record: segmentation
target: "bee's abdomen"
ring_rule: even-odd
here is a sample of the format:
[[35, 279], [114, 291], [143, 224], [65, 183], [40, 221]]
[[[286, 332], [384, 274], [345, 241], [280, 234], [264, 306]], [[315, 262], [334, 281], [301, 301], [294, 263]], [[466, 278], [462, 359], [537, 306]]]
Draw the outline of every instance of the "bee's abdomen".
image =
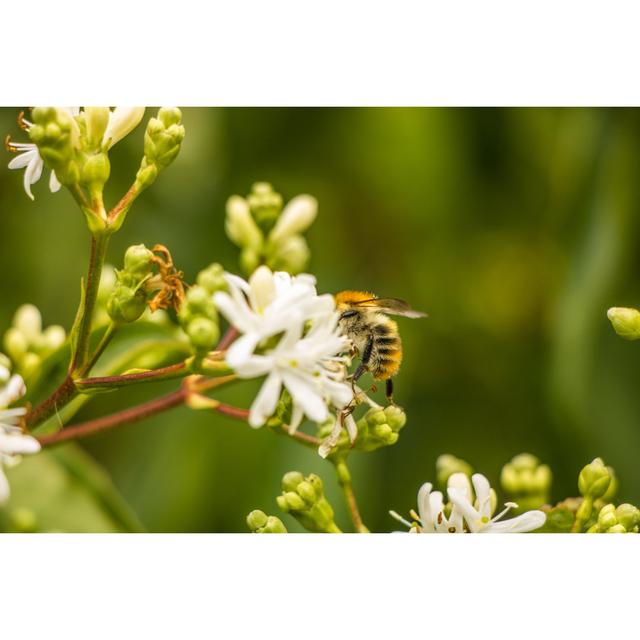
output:
[[402, 346], [396, 323], [392, 320], [388, 320], [384, 323], [377, 324], [374, 329], [374, 336], [372, 352], [369, 366], [372, 374], [375, 379], [382, 380], [388, 379], [395, 375], [399, 369], [402, 359]]

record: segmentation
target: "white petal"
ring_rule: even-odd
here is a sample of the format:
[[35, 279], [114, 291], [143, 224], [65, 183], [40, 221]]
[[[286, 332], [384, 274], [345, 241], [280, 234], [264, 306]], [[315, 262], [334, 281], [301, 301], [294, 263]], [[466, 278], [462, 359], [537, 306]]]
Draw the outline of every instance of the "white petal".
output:
[[491, 498], [490, 493], [491, 487], [486, 477], [481, 474], [477, 473], [472, 476], [472, 481], [475, 492], [477, 504], [476, 507], [483, 517], [491, 518]]
[[141, 122], [145, 109], [144, 107], [117, 107], [111, 112], [108, 124], [103, 137], [103, 145], [107, 145], [110, 148], [127, 135]]
[[433, 485], [427, 482], [422, 485], [419, 490], [417, 500], [418, 512], [423, 529], [427, 532], [434, 532], [434, 527], [433, 520], [430, 508], [430, 496]]
[[254, 428], [261, 427], [266, 421], [275, 411], [280, 396], [282, 383], [280, 376], [274, 372], [267, 377], [253, 403], [250, 410], [249, 424]]
[[352, 414], [348, 414], [344, 420], [344, 425], [346, 429], [351, 443], [355, 442], [358, 434], [357, 430], [357, 426]]
[[28, 150], [17, 155], [9, 162], [8, 167], [10, 169], [21, 169], [25, 167], [31, 163], [35, 158], [36, 160], [39, 155], [36, 145], [33, 145], [33, 150]]
[[55, 193], [59, 191], [62, 185], [61, 184], [58, 180], [55, 171], [51, 171], [49, 183], [49, 188], [52, 193]]
[[481, 530], [484, 533], [522, 533], [532, 531], [543, 526], [546, 520], [546, 513], [536, 510], [524, 513], [511, 519], [497, 522], [492, 522]]
[[39, 452], [41, 447], [40, 442], [31, 436], [23, 434], [8, 434], [0, 432], [0, 452], [7, 455], [26, 454], [31, 454]]
[[465, 496], [463, 491], [453, 487], [448, 487], [448, 493], [449, 497], [454, 506], [457, 507], [464, 518], [470, 531], [475, 533], [483, 527], [481, 514], [474, 509], [467, 496]]
[[225, 359], [228, 365], [235, 370], [240, 369], [243, 365], [247, 363], [252, 355], [254, 350], [257, 345], [260, 337], [254, 333], [247, 333], [236, 340], [227, 351]]
[[294, 403], [300, 404], [303, 409], [305, 414], [312, 420], [316, 422], [324, 422], [328, 416], [328, 409], [322, 397], [308, 380], [296, 375], [290, 371], [284, 370], [282, 373], [284, 383], [292, 397]]
[[295, 433], [300, 425], [304, 416], [304, 412], [298, 404], [294, 404], [292, 408], [292, 414], [290, 424], [287, 432], [291, 435]]
[[18, 374], [14, 374], [0, 391], [0, 407], [6, 407], [14, 402], [26, 393], [26, 386], [22, 377]]
[[275, 287], [273, 274], [269, 268], [263, 265], [257, 268], [251, 276], [249, 280], [251, 305], [253, 309], [261, 314], [273, 300], [275, 296]]

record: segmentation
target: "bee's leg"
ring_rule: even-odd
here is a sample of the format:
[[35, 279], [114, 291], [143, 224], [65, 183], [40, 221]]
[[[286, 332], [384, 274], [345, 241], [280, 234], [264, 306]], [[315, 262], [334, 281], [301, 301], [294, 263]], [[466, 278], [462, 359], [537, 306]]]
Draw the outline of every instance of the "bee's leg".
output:
[[362, 359], [359, 365], [354, 373], [352, 377], [352, 390], [355, 398], [356, 394], [355, 384], [358, 380], [368, 369], [368, 364], [371, 357], [373, 346], [373, 338], [370, 336], [368, 339], [363, 352]]
[[390, 404], [395, 404], [394, 400], [393, 399], [393, 382], [392, 378], [388, 378], [386, 381], [386, 397]]

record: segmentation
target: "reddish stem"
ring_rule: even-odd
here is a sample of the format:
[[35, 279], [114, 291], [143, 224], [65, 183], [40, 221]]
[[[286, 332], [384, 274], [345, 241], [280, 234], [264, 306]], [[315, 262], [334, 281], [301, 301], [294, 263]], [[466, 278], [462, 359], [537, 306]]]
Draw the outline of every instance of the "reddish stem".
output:
[[137, 382], [152, 381], [158, 379], [165, 379], [179, 376], [187, 366], [184, 362], [181, 362], [158, 369], [130, 374], [86, 378], [75, 382], [76, 385], [79, 390], [104, 386], [109, 387], [123, 386], [133, 382]]
[[223, 351], [227, 349], [236, 338], [239, 334], [236, 328], [231, 325], [224, 334], [216, 348], [217, 351]]

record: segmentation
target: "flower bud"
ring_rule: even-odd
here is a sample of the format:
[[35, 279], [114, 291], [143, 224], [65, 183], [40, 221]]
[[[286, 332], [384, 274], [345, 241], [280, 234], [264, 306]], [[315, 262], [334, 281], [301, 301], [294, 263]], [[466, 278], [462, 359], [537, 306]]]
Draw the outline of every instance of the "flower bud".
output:
[[178, 109], [161, 109], [157, 118], [151, 118], [146, 128], [144, 147], [146, 165], [155, 165], [159, 172], [167, 167], [175, 158], [178, 154], [185, 135], [185, 128], [180, 124], [181, 114]]
[[153, 253], [142, 244], [130, 246], [125, 252], [124, 261], [124, 269], [129, 273], [136, 277], [136, 279], [141, 280], [151, 272], [152, 267]]
[[520, 512], [539, 508], [548, 501], [552, 478], [550, 469], [547, 465], [541, 464], [537, 457], [527, 453], [523, 453], [515, 457], [503, 467], [500, 478], [502, 489], [519, 505], [518, 510]]
[[80, 182], [88, 189], [91, 194], [98, 194], [103, 192], [104, 184], [108, 181], [110, 174], [110, 163], [106, 153], [98, 153], [88, 157], [82, 166], [80, 174]]
[[618, 506], [615, 511], [617, 523], [623, 526], [627, 532], [638, 532], [640, 525], [640, 510], [632, 504], [625, 503]]
[[450, 454], [441, 454], [436, 461], [436, 476], [438, 484], [442, 489], [446, 488], [450, 478], [453, 474], [460, 473], [466, 476], [467, 480], [464, 487], [470, 486], [469, 479], [473, 473], [473, 469], [469, 463]]
[[186, 328], [186, 333], [193, 347], [198, 351], [210, 351], [218, 340], [220, 336], [218, 325], [213, 321], [205, 317], [197, 317], [190, 322]]
[[616, 517], [615, 508], [614, 504], [608, 504], [601, 509], [598, 515], [597, 522], [598, 529], [601, 531], [605, 531], [615, 525], [619, 523]]
[[13, 320], [13, 326], [18, 329], [29, 343], [36, 341], [42, 331], [42, 319], [40, 311], [34, 305], [28, 304], [24, 304], [16, 310]]
[[333, 520], [334, 515], [332, 508], [324, 496], [322, 481], [317, 475], [311, 474], [305, 478], [300, 472], [288, 472], [283, 478], [282, 485], [283, 493], [276, 498], [279, 507], [285, 512], [289, 513], [299, 521], [307, 530], [317, 532], [340, 532]]
[[259, 251], [263, 243], [263, 235], [251, 215], [248, 203], [245, 199], [238, 196], [232, 196], [227, 200], [226, 210], [225, 231], [230, 240], [239, 247], [245, 249], [251, 249], [256, 252]]
[[266, 232], [272, 229], [282, 209], [282, 196], [274, 191], [271, 185], [266, 182], [258, 182], [253, 185], [251, 193], [247, 197], [247, 201], [252, 217], [260, 228]]
[[247, 524], [252, 533], [287, 533], [286, 528], [280, 519], [274, 516], [268, 516], [263, 512], [259, 510], [254, 510], [246, 517]]
[[3, 341], [4, 348], [11, 360], [17, 362], [21, 360], [28, 351], [28, 343], [21, 331], [14, 327], [10, 327], [5, 333]]
[[611, 474], [608, 468], [604, 464], [601, 458], [596, 458], [589, 464], [584, 467], [580, 473], [578, 483], [580, 493], [586, 498], [597, 499], [604, 495], [609, 487], [611, 480]]
[[282, 212], [270, 234], [269, 239], [275, 243], [279, 242], [288, 237], [302, 233], [311, 225], [317, 214], [317, 200], [311, 196], [307, 195], [299, 195], [292, 199], [284, 208]]
[[102, 145], [108, 149], [110, 148], [127, 135], [141, 122], [145, 109], [144, 107], [116, 107], [113, 112], [108, 113], [108, 122], [102, 138]]
[[[390, 446], [396, 443], [399, 438], [399, 432], [406, 423], [406, 415], [400, 407], [392, 405], [385, 408], [370, 408], [356, 424], [358, 433], [355, 443], [355, 447], [364, 451], [373, 451], [384, 446]], [[339, 450], [342, 445], [351, 447], [348, 437], [345, 441], [341, 440], [337, 443]]]
[[634, 308], [628, 308], [614, 307], [607, 310], [607, 315], [614, 329], [618, 335], [628, 340], [635, 340], [640, 338], [640, 311]]
[[136, 185], [141, 190], [148, 188], [156, 179], [158, 175], [158, 170], [155, 164], [148, 164], [144, 158], [136, 175]]
[[110, 317], [117, 324], [133, 322], [139, 318], [145, 310], [147, 305], [145, 292], [140, 289], [127, 286], [120, 282], [114, 289], [107, 303], [107, 311]]
[[19, 368], [21, 373], [24, 378], [28, 378], [34, 373], [38, 370], [42, 363], [42, 358], [35, 353], [31, 352], [24, 355], [20, 362], [20, 366]]
[[241, 268], [245, 273], [250, 274], [254, 272], [258, 267], [260, 263], [260, 258], [259, 253], [250, 248], [246, 248], [241, 252], [239, 261]]
[[207, 291], [211, 295], [218, 291], [226, 291], [228, 286], [224, 276], [224, 268], [218, 263], [213, 263], [199, 273], [197, 277], [197, 284]]
[[66, 339], [66, 331], [61, 325], [51, 325], [46, 328], [42, 334], [45, 350], [49, 352], [54, 351], [63, 345]]

